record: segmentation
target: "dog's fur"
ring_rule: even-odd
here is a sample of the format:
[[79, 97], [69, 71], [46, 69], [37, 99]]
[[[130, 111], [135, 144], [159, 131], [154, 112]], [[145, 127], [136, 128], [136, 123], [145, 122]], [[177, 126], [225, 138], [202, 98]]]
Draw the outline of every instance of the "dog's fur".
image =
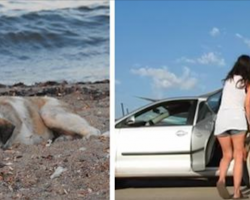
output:
[[59, 134], [68, 135], [76, 135], [85, 136], [96, 135], [100, 135], [100, 131], [97, 129], [89, 125], [85, 119], [76, 114], [70, 109], [68, 105], [57, 99], [49, 97], [18, 97], [2, 96], [0, 99], [0, 146], [3, 148], [7, 148], [16, 143], [33, 144], [39, 143], [43, 141], [46, 141], [55, 137], [55, 133]]

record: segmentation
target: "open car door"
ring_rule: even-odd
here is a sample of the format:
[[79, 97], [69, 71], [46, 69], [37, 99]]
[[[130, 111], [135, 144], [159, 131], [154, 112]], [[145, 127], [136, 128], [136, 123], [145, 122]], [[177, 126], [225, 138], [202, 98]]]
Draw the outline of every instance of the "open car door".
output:
[[195, 171], [204, 171], [208, 162], [209, 162], [211, 157], [213, 147], [215, 142], [215, 138], [213, 134], [216, 117], [216, 115], [220, 105], [221, 96], [222, 94], [222, 90], [218, 90], [218, 91], [208, 96], [207, 100], [199, 103], [199, 107], [195, 125], [192, 132], [191, 141], [191, 166], [194, 172]]

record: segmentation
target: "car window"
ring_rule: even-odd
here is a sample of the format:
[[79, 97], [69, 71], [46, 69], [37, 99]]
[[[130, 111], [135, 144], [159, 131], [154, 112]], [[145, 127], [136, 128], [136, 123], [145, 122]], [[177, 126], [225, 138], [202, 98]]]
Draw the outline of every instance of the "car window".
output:
[[163, 114], [168, 112], [167, 108], [162, 105], [156, 107], [152, 107], [154, 108], [148, 110], [148, 111], [143, 112], [140, 114], [136, 115], [135, 120], [136, 121], [148, 121], [153, 119]]
[[211, 115], [212, 115], [212, 113], [210, 109], [209, 110], [208, 106], [205, 101], [204, 101], [200, 103], [199, 106], [198, 114], [197, 123], [201, 121], [207, 117]]
[[207, 104], [214, 113], [217, 113], [219, 109], [220, 104], [221, 100], [222, 92], [221, 90], [219, 91], [215, 94], [214, 94], [208, 98], [207, 103]]
[[135, 113], [134, 115], [127, 118], [118, 124], [117, 123], [116, 128], [131, 127], [139, 127], [146, 126], [144, 127], [159, 126], [172, 126], [191, 125], [193, 124], [194, 116], [197, 103], [197, 101], [195, 100], [179, 100], [177, 101], [169, 101], [153, 105]]

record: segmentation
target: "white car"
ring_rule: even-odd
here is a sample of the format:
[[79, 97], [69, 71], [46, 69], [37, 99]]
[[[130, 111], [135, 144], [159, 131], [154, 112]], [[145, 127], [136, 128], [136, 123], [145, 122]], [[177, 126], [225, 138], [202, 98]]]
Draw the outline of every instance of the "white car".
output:
[[[217, 176], [219, 164], [222, 154], [219, 144], [213, 134], [214, 126], [217, 112], [219, 108], [222, 91], [221, 89], [210, 93], [196, 97], [174, 98], [157, 101], [151, 104], [141, 108], [116, 121], [115, 130], [116, 145], [115, 174], [116, 178], [125, 177], [169, 177], [188, 176], [192, 177], [201, 176]], [[232, 176], [233, 172], [233, 160], [228, 171], [228, 176]], [[249, 177], [246, 173], [245, 178]]]

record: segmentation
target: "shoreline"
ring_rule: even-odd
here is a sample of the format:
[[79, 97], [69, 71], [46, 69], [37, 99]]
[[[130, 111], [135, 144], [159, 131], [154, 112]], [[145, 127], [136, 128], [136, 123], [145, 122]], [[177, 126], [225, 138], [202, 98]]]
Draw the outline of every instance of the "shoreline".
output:
[[59, 81], [47, 80], [49, 81], [36, 82], [32, 84], [26, 84], [22, 82], [19, 82], [11, 84], [6, 84], [0, 83], [0, 88], [13, 87], [26, 87], [43, 86], [48, 86], [63, 85], [61, 84], [65, 85], [78, 84], [84, 85], [91, 84], [99, 84], [110, 83], [110, 80], [108, 79], [102, 79], [104, 80], [90, 81], [82, 81], [70, 82], [65, 80]]
[[92, 96], [94, 100], [97, 100], [109, 96], [109, 83], [110, 81], [106, 79], [106, 80], [91, 82], [83, 82], [69, 83], [65, 81], [60, 82], [54, 81], [39, 82], [32, 85], [27, 85], [21, 82], [13, 84], [14, 85], [8, 85], [0, 84], [0, 96], [50, 96], [59, 97], [79, 92], [86, 96], [87, 98], [86, 94]]

